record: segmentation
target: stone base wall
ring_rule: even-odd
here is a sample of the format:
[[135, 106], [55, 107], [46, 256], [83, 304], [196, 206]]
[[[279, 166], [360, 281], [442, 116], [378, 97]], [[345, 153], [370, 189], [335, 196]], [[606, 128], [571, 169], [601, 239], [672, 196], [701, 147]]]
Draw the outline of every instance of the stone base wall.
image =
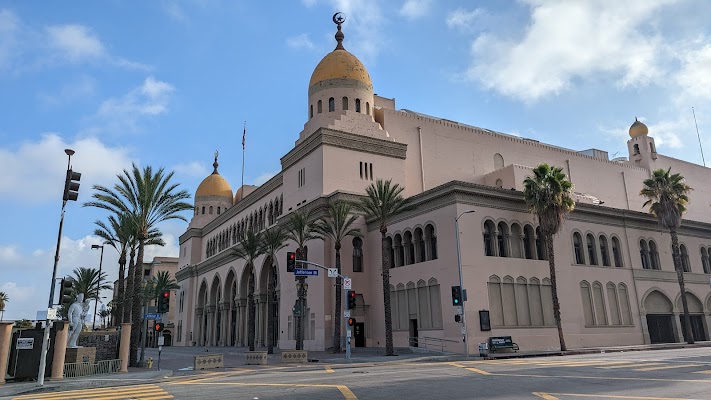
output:
[[96, 362], [101, 361], [118, 359], [119, 338], [120, 339], [118, 332], [114, 331], [100, 331], [96, 332], [82, 332], [77, 342], [78, 346], [87, 347], [92, 347], [96, 348]]

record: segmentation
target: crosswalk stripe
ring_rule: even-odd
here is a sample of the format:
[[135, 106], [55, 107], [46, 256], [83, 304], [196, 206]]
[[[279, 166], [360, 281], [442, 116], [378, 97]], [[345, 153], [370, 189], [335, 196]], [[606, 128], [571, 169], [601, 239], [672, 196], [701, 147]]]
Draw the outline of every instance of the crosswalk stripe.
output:
[[595, 368], [606, 369], [611, 369], [628, 368], [632, 368], [648, 366], [662, 365], [663, 363], [656, 362], [648, 363], [636, 363], [630, 362], [627, 364], [610, 366], [602, 367], [597, 367]]
[[172, 398], [174, 397], [158, 386], [154, 385], [131, 386], [115, 387], [57, 392], [35, 395], [27, 395], [13, 398], [13, 400], [23, 400], [28, 399], [49, 400], [84, 399], [99, 400], [104, 399], [109, 400], [128, 399], [126, 398], [137, 399], [161, 399]]
[[[153, 385], [133, 385], [129, 386], [125, 386], [111, 387], [88, 389], [73, 390], [60, 392], [64, 395], [71, 395], [76, 394], [89, 395], [93, 393], [102, 393], [108, 391], [116, 392], [117, 391], [151, 390], [155, 388], [160, 389], [160, 387]], [[27, 399], [41, 399], [49, 397], [56, 397], [57, 392], [50, 393], [26, 395], [16, 397], [14, 398], [20, 400]]]
[[694, 367], [698, 367], [702, 365], [696, 364], [671, 364], [673, 365], [668, 365], [664, 366], [654, 367], [635, 369], [637, 371], [646, 371], [661, 370], [670, 369], [681, 368]]
[[692, 373], [703, 374], [711, 374], [711, 370], [705, 370], [701, 371], [695, 371]]

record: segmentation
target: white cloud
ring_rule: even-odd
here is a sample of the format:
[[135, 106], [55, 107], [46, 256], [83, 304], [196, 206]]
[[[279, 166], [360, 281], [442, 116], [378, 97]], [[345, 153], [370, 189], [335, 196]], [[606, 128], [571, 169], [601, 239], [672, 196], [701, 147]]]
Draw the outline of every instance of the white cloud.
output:
[[406, 0], [402, 6], [399, 11], [400, 15], [401, 15], [409, 19], [417, 19], [425, 16], [428, 14], [431, 4], [431, 0]]
[[89, 137], [68, 143], [56, 133], [46, 133], [40, 140], [23, 142], [17, 149], [0, 148], [0, 169], [14, 172], [0, 175], [0, 195], [7, 200], [36, 204], [60, 199], [63, 188], [67, 163], [67, 157], [61, 149], [70, 148], [77, 152], [72, 158], [73, 169], [82, 173], [81, 183], [84, 193], [88, 193], [88, 188], [94, 184], [110, 184], [121, 171], [131, 165], [128, 148], [119, 147], [109, 147], [97, 139]]
[[290, 48], [295, 49], [306, 49], [311, 50], [315, 48], [314, 44], [310, 39], [308, 34], [303, 33], [303, 34], [298, 35], [288, 38], [287, 39], [287, 44]]
[[103, 44], [95, 34], [87, 27], [80, 25], [73, 24], [71, 25], [65, 25], [51, 26], [46, 28], [50, 48], [60, 52], [68, 59], [73, 62], [80, 61], [86, 59], [97, 59], [105, 56], [105, 48]]
[[15, 261], [19, 259], [19, 255], [18, 254], [16, 245], [6, 245], [4, 246], [0, 245], [0, 260], [3, 264]]
[[276, 171], [274, 172], [265, 172], [261, 174], [254, 179], [254, 185], [261, 185], [266, 182], [278, 173], [280, 171]]
[[525, 0], [530, 8], [530, 21], [521, 38], [505, 38], [492, 34], [480, 34], [472, 44], [473, 64], [467, 72], [468, 78], [504, 95], [531, 101], [561, 92], [569, 87], [574, 80], [595, 76], [602, 79], [609, 77], [620, 87], [644, 85], [663, 77], [662, 67], [658, 64], [658, 55], [664, 49], [660, 36], [650, 33], [653, 28], [652, 20], [663, 7], [675, 0], [637, 0], [621, 2], [585, 2]]
[[172, 168], [176, 173], [192, 177], [202, 178], [206, 177], [209, 173], [209, 171], [204, 164], [196, 161], [191, 161], [193, 162], [184, 163], [176, 165]]
[[700, 98], [711, 99], [711, 44], [705, 44], [698, 48], [694, 48], [690, 50], [684, 51], [680, 55], [682, 66], [676, 78], [677, 83], [681, 86], [683, 93], [682, 95], [694, 98]]
[[447, 15], [446, 23], [449, 28], [457, 29], [463, 31], [468, 31], [472, 30], [472, 26], [477, 19], [479, 17], [484, 14], [483, 10], [479, 8], [470, 11], [462, 8], [458, 8]]

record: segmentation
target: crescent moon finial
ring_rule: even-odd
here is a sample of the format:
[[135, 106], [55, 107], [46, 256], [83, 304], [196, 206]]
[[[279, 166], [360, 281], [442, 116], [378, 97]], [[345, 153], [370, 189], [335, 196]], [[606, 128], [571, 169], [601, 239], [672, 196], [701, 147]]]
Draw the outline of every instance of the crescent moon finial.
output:
[[334, 14], [332, 19], [335, 24], [340, 25], [346, 20], [345, 14], [341, 12], [338, 12]]

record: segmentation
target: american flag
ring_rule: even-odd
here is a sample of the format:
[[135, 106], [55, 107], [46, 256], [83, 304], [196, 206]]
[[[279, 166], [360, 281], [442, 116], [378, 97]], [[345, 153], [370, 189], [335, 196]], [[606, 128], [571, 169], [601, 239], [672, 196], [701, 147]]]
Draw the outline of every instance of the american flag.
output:
[[246, 127], [245, 125], [243, 132], [242, 142], [243, 150], [245, 149], [246, 137]]

